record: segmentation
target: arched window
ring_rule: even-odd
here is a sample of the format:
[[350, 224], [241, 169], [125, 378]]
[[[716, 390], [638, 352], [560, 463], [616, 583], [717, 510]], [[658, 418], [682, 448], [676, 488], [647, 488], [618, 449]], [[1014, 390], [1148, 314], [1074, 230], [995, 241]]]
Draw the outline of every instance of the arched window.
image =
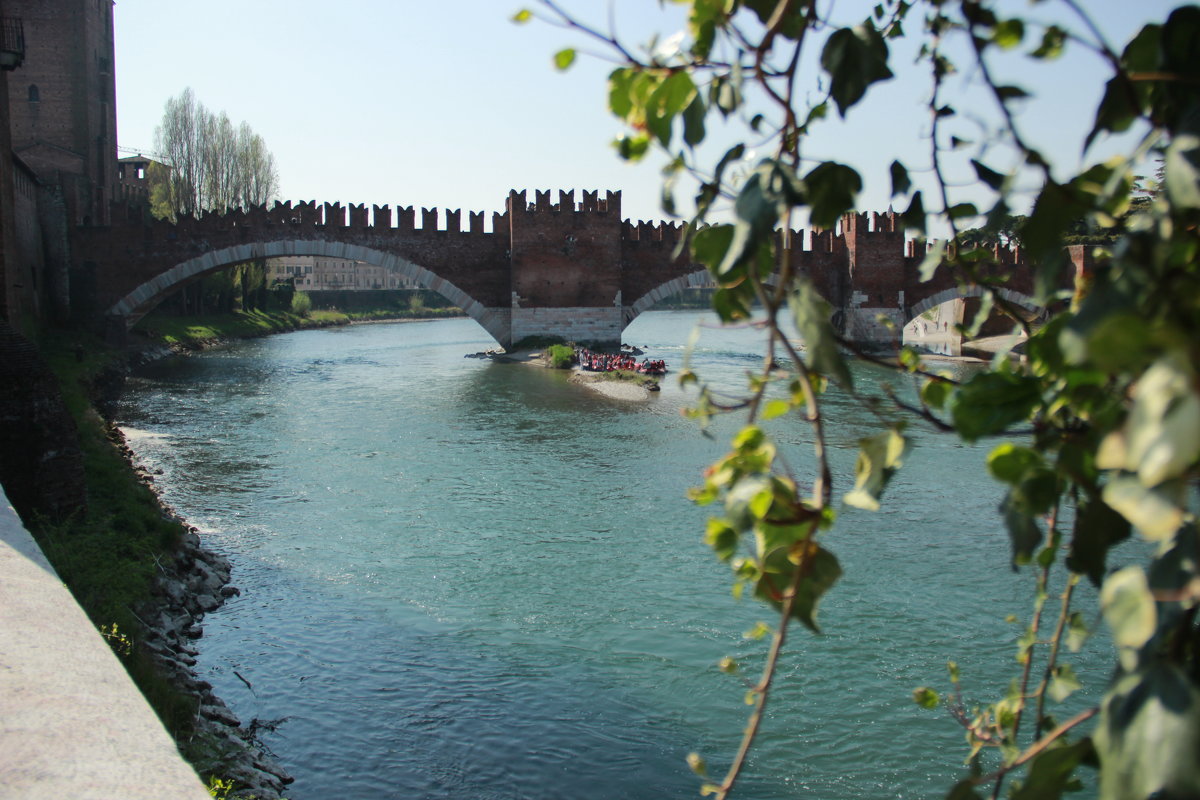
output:
[[36, 84], [30, 84], [28, 88], [28, 102], [40, 102], [40, 93]]

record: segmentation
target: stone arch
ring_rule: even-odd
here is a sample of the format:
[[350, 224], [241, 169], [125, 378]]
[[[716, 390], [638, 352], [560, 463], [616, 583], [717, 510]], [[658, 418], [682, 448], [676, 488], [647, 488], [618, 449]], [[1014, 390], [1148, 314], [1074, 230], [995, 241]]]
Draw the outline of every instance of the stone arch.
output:
[[686, 289], [693, 288], [710, 288], [714, 286], [710, 273], [705, 269], [700, 269], [693, 272], [677, 277], [654, 288], [631, 303], [623, 306], [623, 326], [626, 327], [643, 312], [650, 309], [661, 300], [679, 293]]
[[179, 263], [136, 288], [108, 309], [106, 316], [123, 320], [126, 329], [147, 313], [168, 294], [191, 280], [226, 267], [255, 259], [282, 256], [322, 256], [366, 261], [388, 269], [413, 281], [423, 288], [438, 292], [457, 306], [478, 323], [499, 343], [507, 344], [511, 322], [498, 310], [485, 307], [454, 284], [400, 256], [373, 248], [315, 239], [295, 239], [243, 244], [211, 251]]
[[[985, 292], [981, 287], [971, 286], [964, 291], [958, 288], [949, 288], [936, 293], [907, 307], [905, 311], [906, 317], [904, 325], [918, 317], [923, 313], [947, 301], [982, 296]], [[1012, 290], [1002, 288], [993, 290], [1002, 299], [1010, 303], [1035, 311], [1042, 311], [1044, 307], [1035, 302], [1031, 296]]]

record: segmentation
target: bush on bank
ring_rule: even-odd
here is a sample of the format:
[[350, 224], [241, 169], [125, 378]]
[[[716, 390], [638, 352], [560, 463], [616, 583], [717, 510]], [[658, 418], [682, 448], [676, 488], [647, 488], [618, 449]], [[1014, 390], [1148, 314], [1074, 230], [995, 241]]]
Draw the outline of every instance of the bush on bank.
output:
[[560, 344], [554, 344], [547, 348], [546, 353], [547, 358], [551, 367], [555, 369], [567, 369], [572, 366], [574, 359], [574, 349], [568, 345]]

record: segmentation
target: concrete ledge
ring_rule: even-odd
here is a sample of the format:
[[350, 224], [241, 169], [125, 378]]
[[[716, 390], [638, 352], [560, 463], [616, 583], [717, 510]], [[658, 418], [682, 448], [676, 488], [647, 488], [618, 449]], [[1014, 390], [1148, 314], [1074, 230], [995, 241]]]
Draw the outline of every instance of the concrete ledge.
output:
[[0, 490], [0, 777], [0, 796], [33, 800], [162, 800], [211, 800], [210, 796], [108, 646], [55, 573]]

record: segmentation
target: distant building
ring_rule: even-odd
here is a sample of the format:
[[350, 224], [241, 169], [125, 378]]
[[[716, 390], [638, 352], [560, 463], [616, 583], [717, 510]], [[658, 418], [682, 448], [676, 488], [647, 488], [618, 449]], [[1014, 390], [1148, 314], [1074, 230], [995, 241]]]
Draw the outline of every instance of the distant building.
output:
[[319, 256], [291, 256], [267, 258], [267, 279], [270, 284], [278, 281], [291, 282], [299, 291], [397, 289], [408, 289], [419, 288], [415, 282], [367, 262]]
[[161, 163], [141, 154], [117, 159], [117, 183], [126, 190], [125, 197], [138, 197], [149, 200], [149, 170], [152, 163], [165, 167]]

